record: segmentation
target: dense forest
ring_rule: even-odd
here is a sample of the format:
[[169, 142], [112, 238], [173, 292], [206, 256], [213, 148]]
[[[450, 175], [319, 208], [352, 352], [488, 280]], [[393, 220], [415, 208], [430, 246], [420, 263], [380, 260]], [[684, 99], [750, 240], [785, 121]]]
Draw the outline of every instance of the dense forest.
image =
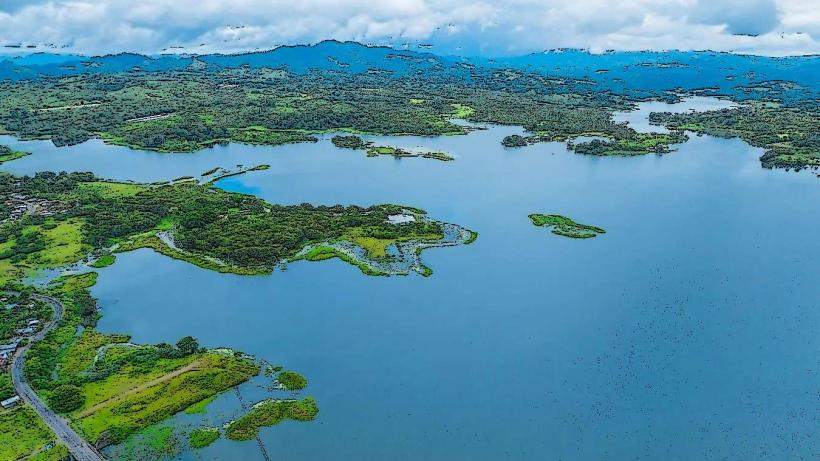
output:
[[395, 226], [388, 221], [388, 216], [404, 212], [406, 208], [397, 205], [357, 206], [315, 206], [308, 204], [289, 206], [274, 205], [252, 196], [227, 192], [220, 189], [190, 182], [172, 185], [148, 186], [102, 182], [89, 173], [54, 173], [46, 172], [27, 177], [16, 177], [5, 174], [0, 175], [0, 196], [14, 195], [49, 208], [53, 216], [27, 214], [16, 220], [7, 219], [0, 226], [0, 260], [40, 267], [42, 262], [52, 261], [54, 231], [60, 231], [60, 237], [74, 233], [80, 241], [70, 242], [78, 253], [108, 248], [145, 233], [155, 234], [161, 229], [172, 230], [174, 245], [181, 249], [239, 267], [269, 271], [277, 264], [292, 257], [308, 243], [330, 240], [353, 234], [361, 238], [386, 239], [410, 239], [416, 237], [442, 234], [441, 224], [424, 219]]
[[[311, 53], [326, 49], [342, 55], [356, 49], [359, 56], [378, 56], [362, 64], [319, 55], [312, 64], [299, 67], [266, 54], [155, 61], [142, 57], [140, 67], [116, 66], [107, 61], [127, 60], [125, 56], [98, 58], [97, 67], [76, 67], [74, 71], [52, 69], [40, 78], [0, 82], [0, 133], [10, 133], [27, 139], [48, 138], [58, 145], [77, 144], [96, 137], [111, 143], [164, 152], [189, 152], [221, 143], [236, 142], [270, 145], [317, 140], [312, 134], [333, 131], [395, 135], [437, 135], [465, 133], [469, 128], [451, 123], [451, 118], [524, 126], [528, 136], [506, 139], [503, 144], [512, 147], [543, 141], [568, 141], [580, 136], [603, 136], [609, 143], [569, 145], [578, 152], [599, 155], [665, 152], [681, 137], [644, 136], [612, 119], [613, 111], [631, 109], [637, 101], [651, 99], [674, 101], [691, 94], [721, 95], [744, 103], [739, 110], [692, 116], [709, 118], [703, 131], [741, 136], [757, 145], [777, 147], [777, 152], [763, 157], [764, 166], [810, 166], [817, 154], [817, 141], [809, 135], [820, 116], [815, 90], [796, 83], [764, 78], [768, 75], [788, 74], [795, 65], [774, 60], [749, 61], [739, 57], [692, 54], [690, 60], [726, 61], [723, 73], [755, 68], [760, 74], [714, 76], [716, 83], [710, 87], [682, 89], [682, 83], [707, 80], [714, 68], [700, 76], [680, 67], [625, 66], [605, 73], [589, 73], [571, 65], [566, 68], [516, 64], [455, 62], [431, 55], [394, 52], [387, 49], [328, 43], [284, 52]], [[653, 120], [696, 131], [698, 123], [681, 123], [688, 115], [658, 116]], [[680, 73], [681, 82], [640, 79], [647, 73]], [[764, 138], [790, 137], [786, 144]], [[594, 59], [583, 54], [564, 58], [590, 60]], [[548, 55], [532, 61], [559, 59]], [[737, 120], [738, 127], [726, 128]], [[618, 58], [603, 56], [602, 61]]]

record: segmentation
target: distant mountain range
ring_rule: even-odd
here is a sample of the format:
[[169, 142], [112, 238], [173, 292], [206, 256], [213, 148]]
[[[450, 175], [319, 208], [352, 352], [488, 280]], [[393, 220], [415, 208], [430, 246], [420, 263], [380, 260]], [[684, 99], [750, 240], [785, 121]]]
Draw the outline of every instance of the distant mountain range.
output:
[[165, 55], [151, 56], [129, 53], [101, 56], [86, 56], [39, 53], [23, 56], [0, 58], [0, 80], [20, 80], [94, 73], [147, 72], [194, 69], [215, 71], [246, 66], [252, 68], [281, 68], [297, 74], [316, 70], [355, 73], [385, 71], [397, 76], [437, 71], [458, 71], [453, 74], [465, 76], [478, 69], [491, 71], [504, 68], [532, 72], [555, 78], [565, 77], [600, 82], [605, 81], [613, 91], [637, 84], [643, 88], [678, 88], [682, 89], [711, 88], [730, 88], [776, 81], [789, 81], [815, 92], [820, 71], [820, 56], [776, 58], [713, 52], [614, 52], [595, 54], [576, 49], [556, 50], [515, 57], [492, 59], [476, 57], [441, 56], [426, 52], [401, 50], [380, 46], [368, 46], [354, 42], [324, 41], [314, 45], [281, 47], [268, 51], [228, 55], [218, 54], [196, 55]]

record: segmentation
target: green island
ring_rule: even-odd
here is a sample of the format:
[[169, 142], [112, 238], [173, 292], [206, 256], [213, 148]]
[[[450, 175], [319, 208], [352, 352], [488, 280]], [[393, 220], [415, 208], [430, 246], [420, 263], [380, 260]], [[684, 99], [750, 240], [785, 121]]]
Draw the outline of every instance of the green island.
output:
[[354, 135], [337, 135], [330, 139], [336, 147], [343, 148], [361, 150], [366, 150], [368, 158], [383, 155], [392, 156], [396, 158], [407, 157], [417, 157], [433, 159], [443, 161], [451, 161], [455, 159], [451, 156], [443, 152], [429, 151], [412, 151], [401, 148], [386, 146], [378, 146], [371, 142], [364, 141], [361, 137]]
[[[168, 434], [162, 423], [180, 412], [201, 414], [217, 396], [260, 375], [263, 366], [253, 358], [231, 349], [204, 349], [189, 335], [172, 344], [133, 344], [127, 335], [100, 333], [94, 328], [101, 315], [89, 290], [96, 282], [98, 273], [81, 271], [108, 267], [116, 262], [116, 253], [145, 248], [213, 270], [241, 274], [267, 274], [291, 261], [325, 259], [304, 255], [325, 245], [369, 275], [397, 275], [413, 270], [429, 275], [417, 257], [425, 247], [462, 244], [475, 234], [463, 228], [429, 219], [422, 210], [397, 205], [355, 206], [274, 205], [252, 196], [227, 192], [206, 183], [188, 180], [152, 185], [103, 181], [89, 173], [43, 173], [21, 177], [0, 173], [0, 301], [8, 308], [0, 309], [0, 340], [24, 343], [52, 322], [57, 323], [27, 351], [23, 376], [40, 398], [54, 411], [66, 417], [77, 434], [97, 447], [116, 445], [137, 458], [147, 449], [155, 454], [184, 445], [204, 446], [215, 441], [213, 431]], [[0, 429], [9, 442], [0, 444], [4, 460], [35, 454], [41, 459], [63, 459], [67, 451], [26, 403], [0, 412]], [[306, 421], [315, 417], [319, 409], [312, 397], [301, 400], [268, 399], [237, 418], [225, 432], [229, 439], [242, 440], [262, 427], [287, 419]], [[309, 385], [305, 376], [278, 368], [266, 370], [285, 390], [298, 391]], [[59, 269], [71, 266], [82, 272], [61, 276], [42, 287], [27, 284], [27, 278], [47, 269]], [[9, 398], [16, 394], [9, 371], [0, 372], [0, 397]], [[54, 302], [63, 306], [60, 318], [55, 318]]]
[[26, 156], [30, 155], [30, 152], [19, 151], [15, 151], [9, 148], [8, 146], [0, 145], [0, 164], [1, 164], [22, 158]]
[[529, 217], [534, 225], [542, 227], [550, 228], [553, 234], [578, 239], [592, 238], [607, 232], [604, 229], [597, 227], [578, 223], [564, 216], [558, 215], [530, 214]]
[[225, 430], [226, 438], [239, 441], [252, 439], [256, 437], [260, 428], [274, 425], [288, 419], [298, 421], [309, 421], [314, 419], [318, 412], [318, 407], [313, 397], [307, 397], [301, 400], [292, 400], [270, 399], [258, 403], [245, 415], [240, 418], [229, 423]]
[[688, 138], [682, 131], [675, 131], [668, 134], [662, 133], [636, 133], [635, 135], [614, 140], [602, 140], [596, 139], [586, 142], [576, 143], [570, 140], [567, 145], [575, 152], [579, 154], [602, 156], [625, 156], [644, 155], [650, 153], [663, 154], [671, 152], [671, 145], [684, 143]]
[[295, 372], [291, 371], [282, 371], [279, 375], [277, 379], [280, 384], [287, 390], [300, 390], [306, 388], [308, 383], [307, 379], [303, 376]]

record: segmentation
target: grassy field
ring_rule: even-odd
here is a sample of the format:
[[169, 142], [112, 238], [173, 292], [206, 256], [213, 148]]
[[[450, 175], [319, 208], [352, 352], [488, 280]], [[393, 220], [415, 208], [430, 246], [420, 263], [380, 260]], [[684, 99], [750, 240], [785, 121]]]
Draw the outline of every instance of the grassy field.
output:
[[465, 105], [456, 103], [451, 105], [455, 110], [453, 117], [460, 119], [466, 119], [475, 113], [475, 108]]
[[82, 183], [79, 186], [80, 191], [97, 195], [104, 198], [123, 197], [131, 197], [146, 189], [144, 185], [125, 183], [119, 183], [99, 181], [95, 182]]
[[79, 261], [91, 248], [82, 242], [83, 223], [81, 219], [70, 219], [63, 221], [56, 222], [56, 227], [44, 230], [44, 226], [36, 226], [44, 235], [47, 248], [29, 256], [29, 261], [36, 269], [57, 268]]
[[151, 370], [145, 370], [133, 365], [126, 366], [117, 372], [101, 380], [87, 383], [82, 386], [83, 395], [85, 399], [84, 406], [72, 413], [72, 417], [77, 418], [87, 412], [93, 407], [108, 402], [113, 403], [116, 397], [127, 394], [145, 383], [160, 379], [164, 376], [193, 362], [194, 356], [178, 359], [164, 359], [151, 364]]
[[[105, 433], [109, 433], [114, 441], [121, 441], [137, 431], [161, 421], [201, 401], [214, 396], [248, 380], [258, 372], [258, 368], [248, 361], [214, 353], [208, 353], [197, 358], [198, 367], [146, 388], [138, 387], [136, 392], [117, 392], [122, 398], [111, 399], [96, 407], [92, 414], [80, 417], [82, 410], [78, 412], [74, 424], [88, 440], [95, 441]], [[141, 376], [140, 383], [145, 383], [145, 376]]]
[[43, 451], [51, 444], [55, 442], [55, 438], [36, 413], [28, 405], [21, 405], [9, 410], [0, 410], [0, 456], [1, 460], [15, 460], [34, 453]]

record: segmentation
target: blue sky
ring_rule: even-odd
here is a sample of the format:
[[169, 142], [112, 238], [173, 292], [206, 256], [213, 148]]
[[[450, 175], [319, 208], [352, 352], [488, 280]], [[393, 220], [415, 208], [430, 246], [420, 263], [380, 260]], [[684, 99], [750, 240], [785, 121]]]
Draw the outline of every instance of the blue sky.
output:
[[88, 0], [0, 0], [0, 44], [36, 45], [39, 49], [94, 54], [124, 51], [155, 53], [169, 49], [192, 52], [233, 52], [272, 48], [279, 45], [313, 43], [324, 39], [355, 40], [371, 44], [408, 45], [433, 44], [432, 52], [456, 54], [511, 55], [562, 47], [585, 48], [597, 52], [609, 49], [625, 50], [704, 49], [771, 55], [820, 54], [820, 0], [520, 0]]

